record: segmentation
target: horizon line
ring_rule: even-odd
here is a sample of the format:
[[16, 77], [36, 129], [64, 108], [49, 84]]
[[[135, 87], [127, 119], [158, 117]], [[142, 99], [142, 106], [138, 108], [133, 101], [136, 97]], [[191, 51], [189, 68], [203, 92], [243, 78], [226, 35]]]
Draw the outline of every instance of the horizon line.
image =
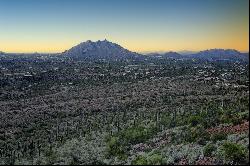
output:
[[[187, 50], [181, 51], [183, 50], [179, 51], [168, 50], [164, 51], [143, 51], [137, 52], [139, 51], [133, 51], [129, 50], [129, 51], [134, 52], [140, 54], [150, 54], [154, 53], [158, 54], [162, 54], [170, 52], [175, 52], [181, 54], [190, 54], [197, 53], [203, 51], [216, 49], [231, 50], [235, 50], [241, 53], [249, 53], [249, 51], [241, 51], [236, 49], [228, 48], [227, 49], [223, 48], [212, 48], [208, 49], [201, 50], [195, 51]], [[64, 52], [65, 51], [59, 52], [35, 52], [37, 51], [33, 52], [12, 52], [0, 51], [0, 53], [11, 54], [60, 54]], [[188, 53], [185, 53], [186, 52]]]

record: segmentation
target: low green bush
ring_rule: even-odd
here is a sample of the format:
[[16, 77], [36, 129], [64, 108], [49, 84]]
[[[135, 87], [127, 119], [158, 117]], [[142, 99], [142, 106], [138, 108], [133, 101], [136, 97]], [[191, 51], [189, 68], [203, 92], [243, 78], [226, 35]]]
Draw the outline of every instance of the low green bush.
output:
[[190, 116], [189, 119], [189, 124], [193, 127], [197, 126], [197, 125], [202, 123], [203, 121], [202, 117], [198, 115], [192, 115], [194, 116]]
[[208, 144], [205, 146], [203, 151], [204, 155], [208, 157], [212, 156], [213, 151], [217, 150], [216, 149], [215, 145], [211, 143], [209, 144]]
[[151, 155], [150, 153], [146, 156], [141, 156], [143, 155], [138, 156], [135, 160], [133, 160], [131, 164], [134, 165], [159, 165], [163, 164], [163, 159], [162, 155], [154, 152]]
[[162, 155], [155, 153], [153, 154], [152, 155], [148, 157], [147, 162], [148, 160], [148, 164], [153, 165], [161, 165], [163, 160], [163, 159]]
[[147, 165], [148, 163], [147, 162], [147, 158], [143, 156], [139, 156], [134, 160], [133, 160], [131, 164], [134, 165]]
[[120, 140], [119, 141], [119, 137], [110, 137], [109, 139], [108, 137], [107, 146], [107, 156], [116, 156], [120, 158], [123, 158], [125, 155], [125, 150], [124, 146]]
[[230, 142], [226, 142], [223, 144], [223, 148], [225, 159], [230, 162], [231, 161], [235, 163], [233, 164], [247, 164], [246, 161], [247, 156], [247, 152], [246, 147], [245, 149], [242, 145]]
[[190, 127], [184, 132], [188, 132], [186, 134], [185, 140], [190, 143], [193, 142], [197, 142], [202, 145], [205, 145], [206, 143], [209, 139], [209, 135], [208, 134], [203, 126], [199, 124], [200, 125], [198, 125], [195, 127]]
[[107, 151], [108, 155], [116, 156], [120, 158], [126, 158], [126, 153], [128, 150], [129, 145], [132, 145], [145, 142], [147, 140], [153, 136], [157, 131], [154, 127], [148, 127], [148, 128], [140, 126], [135, 126], [128, 128], [121, 131], [112, 136], [107, 139]]
[[239, 116], [241, 120], [249, 120], [249, 109], [248, 111], [239, 113]]
[[210, 136], [210, 138], [213, 142], [222, 141], [220, 140], [224, 140], [228, 137], [227, 136], [225, 133], [221, 132], [217, 133], [215, 133]]

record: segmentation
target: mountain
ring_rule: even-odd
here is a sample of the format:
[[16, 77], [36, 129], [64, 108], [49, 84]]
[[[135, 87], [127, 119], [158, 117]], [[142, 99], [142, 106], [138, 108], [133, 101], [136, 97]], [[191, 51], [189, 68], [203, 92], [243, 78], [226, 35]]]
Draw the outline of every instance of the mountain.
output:
[[242, 53], [236, 50], [232, 49], [208, 49], [210, 50], [206, 50], [195, 53], [185, 54], [181, 54], [176, 52], [172, 52], [172, 51], [161, 54], [157, 53], [151, 53], [147, 54], [148, 56], [153, 57], [161, 58], [163, 59], [167, 58], [176, 59], [196, 59], [212, 61], [226, 61], [241, 61], [248, 62], [249, 60], [249, 53]]
[[213, 61], [214, 60], [229, 60], [234, 61], [239, 60], [248, 61], [249, 59], [249, 58], [248, 54], [245, 54], [233, 49], [211, 49], [207, 50], [201, 51], [195, 54], [187, 55], [187, 56], [191, 58], [195, 58], [200, 59]]
[[149, 56], [154, 57], [165, 58], [178, 59], [183, 58], [183, 55], [180, 54], [176, 52], [170, 51], [171, 52], [161, 53], [163, 54], [157, 53], [152, 53], [146, 54]]
[[133, 52], [130, 51], [126, 49], [115, 43], [113, 43], [105, 39], [106, 40], [101, 41], [99, 40], [95, 42], [93, 42], [90, 40], [81, 43], [62, 53], [65, 56], [73, 58], [93, 59], [124, 59], [137, 58], [141, 56], [140, 54]]
[[176, 52], [170, 51], [171, 52], [167, 52], [162, 55], [164, 57], [169, 58], [178, 59], [183, 58], [183, 55], [180, 54]]
[[176, 52], [182, 55], [188, 55], [197, 53], [197, 51], [191, 51], [187, 50], [184, 50]]

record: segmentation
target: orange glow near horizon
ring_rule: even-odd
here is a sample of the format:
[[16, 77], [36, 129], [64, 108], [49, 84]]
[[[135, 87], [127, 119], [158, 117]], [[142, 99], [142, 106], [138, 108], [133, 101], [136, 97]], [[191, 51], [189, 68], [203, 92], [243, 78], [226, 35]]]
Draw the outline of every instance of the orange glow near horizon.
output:
[[[156, 52], [179, 51], [185, 50], [194, 51], [199, 51], [203, 50], [216, 48], [229, 49], [235, 49], [242, 52], [249, 52], [249, 39], [247, 34], [241, 37], [235, 38], [229, 36], [227, 39], [215, 41], [211, 40], [195, 41], [189, 42], [185, 40], [181, 41], [162, 41], [162, 40], [158, 42], [154, 40], [153, 42], [145, 41], [141, 41], [139, 40], [131, 42], [115, 41], [111, 40], [109, 41], [114, 42], [131, 51], [138, 52]], [[62, 42], [64, 43], [56, 42], [48, 42], [50, 43], [43, 42], [20, 43], [22, 42], [9, 43], [5, 42], [1, 43], [0, 41], [1, 50], [2, 52], [27, 53], [37, 52], [44, 53], [59, 53], [69, 49], [79, 43], [73, 42]]]

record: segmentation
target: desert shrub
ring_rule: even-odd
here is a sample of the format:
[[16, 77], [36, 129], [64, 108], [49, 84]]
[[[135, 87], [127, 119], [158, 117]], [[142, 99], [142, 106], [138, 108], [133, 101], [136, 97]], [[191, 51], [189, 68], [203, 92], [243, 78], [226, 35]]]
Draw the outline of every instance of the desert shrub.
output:
[[201, 145], [195, 144], [179, 144], [178, 146], [174, 145], [164, 147], [161, 151], [163, 152], [161, 153], [163, 156], [164, 157], [162, 161], [163, 163], [161, 164], [172, 165], [177, 164], [180, 160], [184, 158], [187, 159], [189, 165], [190, 164], [194, 164], [197, 159], [201, 154], [202, 156], [203, 151], [203, 147]]
[[129, 149], [129, 145], [132, 145], [145, 142], [145, 141], [154, 136], [154, 134], [158, 131], [154, 128], [156, 127], [149, 126], [151, 127], [134, 126], [129, 128], [128, 128], [121, 131], [112, 136], [107, 139], [107, 154], [110, 155], [119, 157], [121, 159], [125, 159], [126, 157], [126, 153]]
[[197, 133], [194, 127], [191, 127], [187, 128], [186, 132], [185, 130], [186, 134], [185, 141], [189, 143], [191, 142], [195, 142], [196, 141]]
[[148, 163], [147, 162], [147, 158], [143, 156], [139, 156], [134, 160], [133, 160], [131, 164], [134, 165], [147, 165]]
[[209, 136], [208, 134], [202, 125], [198, 125], [195, 127], [189, 127], [188, 129], [188, 133], [190, 134], [187, 134], [186, 139], [187, 142], [198, 142], [200, 144], [204, 145], [206, 142], [207, 141], [209, 140]]
[[232, 112], [232, 110], [228, 110], [224, 112], [220, 117], [220, 123], [228, 123], [228, 124], [232, 123], [233, 125], [237, 125], [241, 123], [242, 121], [243, 120], [247, 120], [249, 118], [249, 114], [248, 110], [247, 112], [236, 112], [238, 113]]
[[203, 121], [202, 117], [198, 115], [192, 115], [194, 116], [190, 116], [189, 120], [189, 124], [193, 127], [197, 126], [197, 125], [202, 123]]
[[55, 151], [53, 150], [55, 149], [46, 149], [44, 153], [44, 154], [46, 158], [46, 163], [50, 164], [54, 164], [52, 163], [56, 162], [57, 157], [58, 157]]
[[231, 142], [226, 142], [222, 145], [223, 147], [224, 155], [226, 160], [228, 161], [232, 161], [236, 164], [244, 164], [246, 161], [247, 156], [246, 147], [245, 149], [242, 145], [233, 143]]
[[161, 154], [154, 151], [155, 152], [151, 152], [146, 155], [142, 156], [142, 155], [136, 157], [131, 163], [133, 165], [159, 165], [163, 163], [163, 158]]
[[162, 164], [163, 158], [161, 154], [160, 154], [155, 153], [151, 155], [147, 158], [148, 164], [153, 165], [158, 165]]
[[197, 143], [201, 145], [206, 145], [207, 141], [211, 140], [210, 139], [209, 135], [205, 130], [204, 128], [199, 130], [200, 132], [199, 136], [196, 138]]
[[245, 111], [247, 112], [243, 112], [239, 113], [239, 116], [241, 120], [249, 120], [249, 111]]
[[226, 134], [222, 132], [217, 132], [219, 133], [215, 133], [210, 136], [210, 139], [214, 142], [215, 142], [227, 139], [227, 135]]
[[[177, 128], [173, 128], [169, 130], [168, 131], [169, 138], [171, 138], [171, 143], [174, 144], [178, 144], [183, 142], [186, 137], [184, 136], [190, 136], [190, 132], [187, 127], [179, 128], [181, 127], [175, 127]], [[185, 130], [186, 129], [188, 130]]]
[[121, 141], [120, 142], [119, 137], [110, 137], [109, 139], [108, 137], [107, 146], [107, 156], [111, 156], [110, 155], [114, 156], [118, 156], [119, 158], [123, 158], [125, 154], [125, 148]]
[[217, 150], [216, 149], [216, 146], [214, 144], [210, 143], [208, 144], [204, 147], [203, 152], [205, 156], [210, 157], [212, 155], [213, 151]]
[[220, 122], [224, 124], [227, 123], [227, 124], [232, 123], [232, 116], [225, 113], [222, 115], [221, 114], [220, 121]]
[[125, 142], [125, 144], [136, 144], [145, 142], [145, 141], [154, 136], [154, 135], [157, 131], [156, 127], [152, 126], [147, 127], [139, 126], [133, 126], [135, 127], [131, 127], [124, 130], [117, 134], [120, 140], [121, 138], [122, 142]]
[[247, 148], [249, 147], [249, 133], [243, 133], [239, 134], [235, 133], [237, 134], [231, 134], [227, 136], [227, 141], [235, 143], [238, 143], [242, 145]]
[[76, 139], [68, 140], [64, 145], [57, 148], [56, 152], [58, 156], [57, 160], [57, 164], [59, 161], [60, 165], [71, 164], [75, 165], [77, 164], [86, 165], [90, 165], [94, 164], [99, 163], [103, 160], [104, 156], [105, 149], [103, 139], [97, 135], [91, 141], [87, 141], [84, 137], [80, 139]]
[[129, 128], [123, 131], [122, 135], [127, 142], [133, 144], [135, 144], [143, 142], [149, 138], [150, 133], [148, 132], [151, 132], [147, 129], [143, 127], [131, 127], [133, 128]]
[[6, 139], [5, 135], [4, 134], [0, 134], [0, 141], [5, 141]]
[[237, 125], [241, 123], [242, 121], [242, 120], [239, 115], [235, 115], [232, 119], [231, 122], [232, 120], [233, 125]]
[[170, 116], [164, 116], [161, 118], [161, 122], [160, 123], [165, 126], [169, 126], [171, 124], [171, 120], [172, 120]]

